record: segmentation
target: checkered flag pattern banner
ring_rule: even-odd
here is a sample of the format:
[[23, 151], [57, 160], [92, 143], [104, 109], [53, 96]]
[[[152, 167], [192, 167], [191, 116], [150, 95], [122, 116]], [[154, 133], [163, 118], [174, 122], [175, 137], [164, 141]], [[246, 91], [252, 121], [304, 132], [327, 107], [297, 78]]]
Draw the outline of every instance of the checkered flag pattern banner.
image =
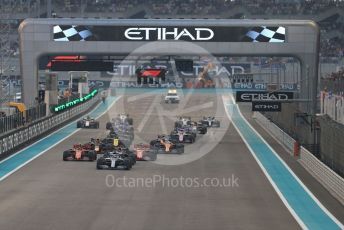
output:
[[272, 27], [263, 26], [259, 27], [255, 27], [246, 33], [246, 35], [244, 40], [254, 42], [267, 42], [271, 43], [280, 42], [285, 42], [285, 27]]
[[54, 41], [83, 41], [90, 40], [92, 37], [92, 33], [85, 26], [71, 25], [55, 25], [53, 28], [53, 34]]

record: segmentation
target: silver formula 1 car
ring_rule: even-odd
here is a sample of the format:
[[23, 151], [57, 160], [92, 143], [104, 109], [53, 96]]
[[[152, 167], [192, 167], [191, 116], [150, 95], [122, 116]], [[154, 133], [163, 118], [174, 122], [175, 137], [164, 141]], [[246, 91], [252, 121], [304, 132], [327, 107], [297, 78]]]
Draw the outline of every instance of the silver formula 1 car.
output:
[[204, 125], [208, 127], [220, 127], [220, 121], [216, 119], [214, 118], [216, 117], [210, 116], [206, 117], [203, 117], [201, 121], [200, 122]]
[[129, 170], [132, 168], [133, 164], [132, 160], [128, 154], [126, 154], [123, 152], [106, 152], [102, 157], [98, 158], [96, 167], [98, 168], [96, 169], [122, 169]]

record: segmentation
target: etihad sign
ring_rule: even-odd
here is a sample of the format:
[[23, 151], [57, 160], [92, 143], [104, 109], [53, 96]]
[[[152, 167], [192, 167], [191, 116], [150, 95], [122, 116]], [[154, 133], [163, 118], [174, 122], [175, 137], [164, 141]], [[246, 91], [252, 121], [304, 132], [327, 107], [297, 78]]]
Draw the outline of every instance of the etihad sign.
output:
[[288, 94], [284, 93], [278, 93], [274, 94], [266, 93], [245, 93], [241, 95], [241, 99], [244, 101], [262, 100], [287, 100], [289, 99]]
[[194, 28], [190, 29], [182, 28], [146, 27], [134, 27], [126, 29], [124, 33], [125, 37], [129, 40], [142, 40], [146, 41], [167, 40], [179, 40], [204, 41], [211, 40], [214, 36], [214, 31], [208, 28]]
[[243, 102], [262, 101], [282, 101], [286, 100], [293, 99], [293, 93], [291, 92], [282, 92], [280, 91], [276, 92], [256, 91], [237, 91], [236, 94], [236, 101], [239, 102]]

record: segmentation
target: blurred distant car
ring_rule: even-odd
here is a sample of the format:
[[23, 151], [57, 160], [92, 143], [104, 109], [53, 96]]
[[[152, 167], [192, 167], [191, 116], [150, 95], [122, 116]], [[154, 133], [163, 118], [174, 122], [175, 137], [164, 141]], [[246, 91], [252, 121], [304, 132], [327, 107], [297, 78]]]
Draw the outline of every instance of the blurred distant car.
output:
[[169, 89], [167, 93], [167, 94], [164, 99], [165, 103], [179, 103], [180, 99], [177, 93], [177, 89]]
[[185, 143], [191, 143], [195, 142], [196, 134], [197, 133], [193, 132], [192, 128], [177, 128], [173, 131], [172, 131], [170, 136], [171, 138], [174, 142]]
[[155, 161], [157, 158], [157, 151], [156, 149], [152, 149], [150, 145], [149, 144], [145, 144], [142, 143], [134, 145], [134, 153], [136, 156], [136, 160], [149, 161]]
[[114, 118], [110, 119], [112, 120], [106, 123], [106, 129], [111, 130], [109, 129], [116, 128], [118, 126], [127, 126], [131, 127], [133, 124], [133, 120], [130, 116], [129, 118], [129, 114], [118, 114], [118, 116]]
[[207, 132], [207, 125], [205, 125], [201, 122], [192, 122], [191, 125], [191, 127], [194, 127], [192, 128], [197, 130], [196, 131], [200, 134], [206, 134]]
[[98, 129], [99, 127], [99, 121], [96, 121], [95, 119], [88, 116], [88, 117], [82, 119], [78, 121], [77, 122], [77, 128], [89, 128]]
[[191, 117], [179, 117], [177, 121], [175, 121], [175, 129], [178, 128], [183, 128], [189, 130], [192, 132], [202, 134], [206, 134], [208, 125], [207, 125], [201, 121], [200, 122], [196, 122], [191, 120]]
[[208, 127], [220, 127], [220, 121], [216, 119], [214, 118], [216, 117], [210, 116], [206, 117], [203, 117], [201, 121], [200, 122], [204, 125]]
[[94, 148], [98, 154], [102, 154], [108, 151], [114, 151], [115, 148], [119, 147], [124, 148], [126, 147], [124, 143], [118, 138], [114, 138], [108, 137], [107, 138], [101, 139], [91, 139], [91, 143], [93, 143]]
[[176, 154], [180, 154], [184, 153], [184, 144], [173, 141], [171, 137], [170, 136], [160, 135], [159, 135], [157, 139], [151, 141], [150, 144], [151, 148], [157, 150], [157, 153], [165, 153]]
[[179, 117], [177, 121], [175, 121], [175, 127], [179, 127], [183, 128], [182, 127], [191, 125], [192, 121], [191, 122], [191, 117]]
[[129, 147], [134, 139], [134, 133], [133, 129], [122, 128], [118, 128], [118, 127], [114, 129], [111, 129], [107, 136], [109, 138], [121, 139], [120, 140], [125, 146]]

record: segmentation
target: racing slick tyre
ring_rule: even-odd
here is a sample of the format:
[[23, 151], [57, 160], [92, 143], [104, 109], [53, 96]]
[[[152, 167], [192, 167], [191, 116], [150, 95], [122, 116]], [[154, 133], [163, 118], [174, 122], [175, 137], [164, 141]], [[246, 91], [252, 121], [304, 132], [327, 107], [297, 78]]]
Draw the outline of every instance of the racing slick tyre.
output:
[[77, 124], [77, 128], [82, 128], [82, 126], [81, 122], [78, 121]]
[[95, 125], [95, 128], [98, 129], [99, 129], [99, 123], [98, 121]]
[[191, 134], [195, 140], [197, 136], [197, 130], [196, 132], [192, 132]]
[[136, 155], [133, 153], [128, 153], [128, 157], [129, 157], [132, 163], [132, 165], [135, 165], [136, 163]]
[[179, 149], [172, 149], [170, 152], [170, 153], [175, 154], [180, 154], [180, 153]]
[[90, 162], [91, 161], [95, 161], [97, 159], [97, 155], [95, 151], [88, 151], [87, 156]]
[[175, 143], [179, 142], [179, 136], [176, 134], [171, 133], [170, 138], [170, 140], [173, 142], [177, 142]]
[[180, 154], [184, 153], [184, 145], [182, 144], [177, 144], [176, 147], [177, 153]]
[[190, 143], [194, 143], [195, 141], [195, 137], [191, 136], [189, 139]]
[[155, 152], [148, 152], [150, 153], [145, 156], [143, 156], [143, 160], [148, 161], [156, 161], [157, 157], [157, 151], [153, 151]]
[[112, 126], [112, 123], [111, 122], [107, 122], [106, 124], [106, 128], [107, 130], [111, 130]]
[[199, 133], [202, 134], [206, 134], [207, 132], [207, 128], [205, 127], [202, 129], [201, 129]]
[[177, 128], [182, 127], [181, 123], [177, 121], [176, 123], [175, 121], [175, 128]]
[[130, 170], [132, 168], [132, 164], [130, 159], [124, 159], [124, 163], [123, 161], [126, 170]]
[[219, 128], [220, 126], [220, 121], [217, 121], [213, 123], [213, 127]]
[[129, 125], [133, 125], [133, 119], [131, 118], [127, 118], [127, 121]]
[[96, 168], [99, 170], [102, 170], [103, 168], [104, 163], [105, 165], [105, 160], [100, 158], [100, 159], [97, 160]]
[[153, 140], [151, 141], [150, 142], [150, 146], [156, 148], [157, 143], [158, 144], [157, 140]]
[[71, 151], [67, 150], [68, 151], [64, 151], [63, 154], [63, 161], [68, 161], [68, 158], [71, 157], [72, 153], [71, 155]]

